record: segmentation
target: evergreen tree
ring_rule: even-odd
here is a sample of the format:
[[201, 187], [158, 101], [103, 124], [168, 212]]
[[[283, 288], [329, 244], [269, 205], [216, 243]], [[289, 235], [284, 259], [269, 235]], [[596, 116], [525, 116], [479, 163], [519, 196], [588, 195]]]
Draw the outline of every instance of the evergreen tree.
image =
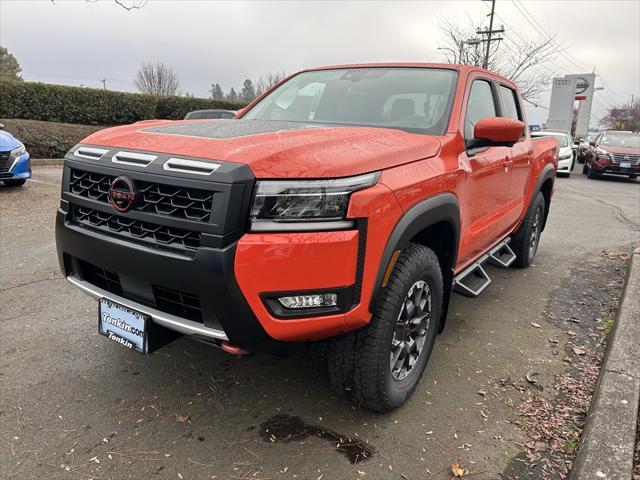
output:
[[250, 79], [246, 79], [243, 84], [243, 87], [240, 95], [240, 99], [245, 102], [249, 102], [253, 100], [256, 96], [255, 89], [253, 83]]
[[224, 95], [221, 87], [219, 83], [216, 83], [211, 85], [210, 94], [211, 92], [211, 98], [216, 100], [220, 100], [224, 99]]
[[234, 88], [231, 88], [229, 92], [226, 97], [226, 98], [228, 101], [237, 102], [238, 100], [238, 95], [235, 90]]

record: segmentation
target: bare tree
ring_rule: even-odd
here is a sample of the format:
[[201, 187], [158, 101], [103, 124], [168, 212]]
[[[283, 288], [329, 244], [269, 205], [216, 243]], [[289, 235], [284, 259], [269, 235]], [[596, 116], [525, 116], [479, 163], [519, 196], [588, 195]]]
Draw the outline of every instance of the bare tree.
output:
[[[511, 80], [518, 85], [523, 98], [530, 101], [546, 90], [551, 80], [551, 75], [538, 67], [554, 60], [559, 48], [554, 36], [536, 40], [530, 40], [520, 36], [515, 39], [509, 39], [513, 46], [505, 44], [505, 40], [491, 42], [489, 57], [488, 69], [494, 71]], [[484, 60], [485, 52], [484, 44], [477, 37], [476, 29], [470, 18], [465, 26], [447, 19], [441, 19], [441, 29], [443, 33], [442, 43], [439, 48], [445, 52], [447, 62], [461, 64], [481, 66]]]
[[[114, 0], [114, 3], [119, 6], [128, 11], [137, 10], [142, 9], [150, 0], [140, 0], [136, 1], [132, 0]], [[92, 3], [98, 0], [85, 0]], [[51, 0], [51, 3], [55, 4], [55, 0]]]
[[163, 63], [159, 62], [154, 63], [145, 61], [137, 73], [135, 81], [136, 87], [141, 93], [155, 95], [166, 96], [177, 95], [180, 84], [180, 80], [178, 76], [171, 67]]
[[270, 88], [274, 85], [278, 83], [285, 78], [286, 78], [287, 74], [285, 71], [279, 71], [274, 72], [270, 72], [265, 76], [260, 76], [255, 85], [256, 95], [260, 95]]

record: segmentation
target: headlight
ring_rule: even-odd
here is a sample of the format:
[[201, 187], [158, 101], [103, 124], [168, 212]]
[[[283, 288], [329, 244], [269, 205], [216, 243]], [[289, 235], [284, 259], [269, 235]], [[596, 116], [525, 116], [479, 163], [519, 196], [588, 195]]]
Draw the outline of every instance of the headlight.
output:
[[25, 153], [26, 153], [26, 149], [24, 145], [22, 145], [18, 147], [12, 150], [11, 149], [10, 156], [13, 157], [18, 157]]
[[572, 154], [573, 153], [569, 153], [569, 154], [564, 155], [560, 157], [560, 160], [565, 160], [571, 158]]
[[596, 150], [596, 157], [597, 159], [608, 160], [613, 160], [613, 155], [608, 152], [605, 150], [599, 148], [597, 149]]
[[261, 180], [257, 182], [250, 218], [252, 231], [290, 231], [333, 230], [351, 228], [353, 223], [345, 219], [351, 194], [374, 185], [380, 176], [378, 172], [351, 177], [326, 180], [300, 180], [296, 181], [284, 180]]

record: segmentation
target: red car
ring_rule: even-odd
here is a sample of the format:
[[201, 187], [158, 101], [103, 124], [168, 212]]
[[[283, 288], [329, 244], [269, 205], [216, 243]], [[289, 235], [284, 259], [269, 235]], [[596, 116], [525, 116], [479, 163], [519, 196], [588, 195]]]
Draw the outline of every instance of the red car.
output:
[[385, 412], [402, 404], [412, 394], [426, 366], [437, 334], [444, 329], [451, 292], [477, 297], [491, 281], [482, 265], [527, 267], [534, 259], [549, 210], [557, 165], [557, 141], [549, 137], [532, 140], [525, 127], [524, 106], [514, 83], [477, 67], [415, 63], [338, 66], [306, 70], [285, 79], [239, 113], [233, 122], [220, 120], [143, 122], [96, 132], [72, 149], [65, 158], [62, 196], [55, 226], [60, 267], [69, 281], [99, 300], [98, 331], [124, 346], [147, 354], [184, 333], [236, 354], [258, 349], [287, 354], [319, 340], [328, 342], [330, 376], [334, 387], [368, 409]]
[[628, 176], [631, 179], [635, 179], [640, 173], [640, 134], [626, 131], [617, 131], [609, 130], [599, 133], [594, 140], [590, 142], [590, 147], [587, 153], [583, 171], [589, 178], [596, 178], [604, 174], [611, 174]]

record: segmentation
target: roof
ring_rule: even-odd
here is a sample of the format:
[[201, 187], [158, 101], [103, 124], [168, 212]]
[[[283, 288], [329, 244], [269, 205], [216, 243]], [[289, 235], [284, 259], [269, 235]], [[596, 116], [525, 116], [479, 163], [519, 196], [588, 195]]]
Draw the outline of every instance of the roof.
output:
[[486, 74], [503, 78], [500, 74], [472, 65], [467, 65], [444, 63], [420, 62], [377, 62], [373, 63], [341, 64], [308, 68], [301, 71], [312, 71], [333, 69], [354, 68], [435, 68], [455, 70], [462, 73], [479, 72], [487, 73]]

